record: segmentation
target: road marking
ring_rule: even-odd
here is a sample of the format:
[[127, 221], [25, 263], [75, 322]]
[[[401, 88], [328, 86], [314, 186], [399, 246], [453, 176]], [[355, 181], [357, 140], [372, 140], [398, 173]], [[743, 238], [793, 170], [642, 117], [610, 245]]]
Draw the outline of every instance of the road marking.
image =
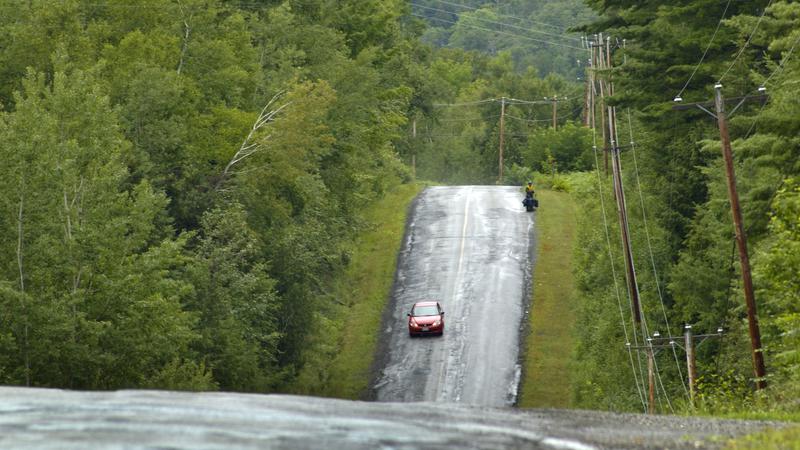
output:
[[465, 244], [468, 221], [469, 204], [471, 189], [467, 193], [467, 199], [465, 203], [464, 217], [464, 221], [462, 231], [460, 246], [460, 252], [456, 280], [457, 281], [456, 286], [460, 285], [459, 280], [461, 273]]
[[576, 441], [549, 437], [542, 440], [541, 443], [545, 445], [559, 449], [580, 450], [594, 450], [597, 448], [592, 446], [581, 443]]
[[[467, 189], [467, 197], [465, 201], [464, 218], [462, 229], [459, 253], [459, 257], [455, 280], [455, 285], [453, 291], [452, 303], [456, 303], [455, 301], [458, 295], [461, 282], [461, 275], [463, 263], [466, 238], [467, 234], [469, 207], [472, 188]], [[446, 384], [447, 372], [449, 367], [450, 355], [450, 351], [445, 351], [444, 354], [445, 355], [437, 382], [437, 390], [438, 392], [436, 396], [437, 400], [447, 400], [442, 398], [446, 390]]]

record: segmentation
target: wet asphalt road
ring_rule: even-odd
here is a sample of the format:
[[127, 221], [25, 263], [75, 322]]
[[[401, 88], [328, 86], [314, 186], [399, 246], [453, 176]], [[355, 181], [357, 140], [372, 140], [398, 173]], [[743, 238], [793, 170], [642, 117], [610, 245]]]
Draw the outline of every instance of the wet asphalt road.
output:
[[630, 449], [676, 449], [719, 448], [728, 437], [765, 427], [765, 423], [561, 410], [521, 410], [429, 402], [425, 403], [364, 402], [296, 396], [154, 391], [87, 392], [0, 387], [0, 448], [34, 450], [155, 449], [298, 449], [330, 450], [387, 449]]
[[[515, 403], [520, 370], [518, 362], [520, 329], [528, 297], [534, 249], [533, 241], [535, 213], [526, 213], [521, 204], [523, 196], [518, 187], [508, 186], [429, 187], [419, 196], [411, 212], [404, 245], [401, 251], [389, 313], [384, 318], [378, 375], [373, 387], [377, 401], [439, 401], [490, 406], [509, 406]], [[439, 300], [445, 311], [445, 331], [442, 337], [409, 338], [406, 315], [414, 303], [422, 300]]]

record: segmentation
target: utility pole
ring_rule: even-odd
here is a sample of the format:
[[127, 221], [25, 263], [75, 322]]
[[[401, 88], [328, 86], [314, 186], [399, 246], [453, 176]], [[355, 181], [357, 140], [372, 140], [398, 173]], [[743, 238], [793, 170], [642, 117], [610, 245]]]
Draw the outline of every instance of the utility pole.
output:
[[552, 106], [552, 121], [553, 131], [557, 130], [557, 103], [560, 101], [567, 100], [567, 97], [563, 97], [559, 98], [557, 94], [552, 97], [544, 97], [544, 100], [551, 102]]
[[685, 349], [687, 361], [688, 382], [690, 395], [690, 401], [692, 405], [694, 405], [695, 389], [696, 371], [695, 362], [694, 345], [692, 333], [692, 326], [687, 324], [685, 327]]
[[717, 83], [715, 87], [715, 104], [726, 170], [728, 190], [735, 231], [736, 240], [740, 258], [741, 269], [748, 316], [749, 331], [751, 339], [752, 355], [757, 389], [766, 388], [765, 371], [755, 299], [746, 240], [736, 183], [730, 139], [728, 130], [721, 84]]
[[[682, 110], [697, 107], [716, 118], [718, 123], [724, 160], [729, 198], [740, 262], [741, 273], [747, 311], [756, 389], [760, 390], [766, 387], [766, 373], [761, 343], [757, 312], [748, 253], [745, 229], [744, 229], [736, 181], [730, 138], [727, 123], [727, 115], [725, 109], [725, 100], [722, 93], [722, 85], [718, 83], [714, 86], [715, 90], [714, 106], [716, 114], [712, 113], [707, 109], [708, 103], [697, 103], [673, 106], [673, 110]], [[737, 97], [739, 103], [731, 110], [731, 115], [745, 102], [751, 100], [766, 101], [766, 95]], [[674, 101], [682, 101], [679, 97]], [[763, 88], [758, 90], [763, 92]]]
[[415, 116], [412, 122], [412, 136], [413, 140], [412, 148], [412, 159], [411, 161], [412, 177], [416, 178], [416, 151], [417, 125], [417, 121]]
[[[616, 199], [624, 257], [626, 268], [626, 278], [628, 285], [628, 289], [631, 300], [632, 315], [636, 327], [640, 329], [643, 338], [648, 344], [645, 348], [648, 360], [648, 413], [653, 414], [655, 410], [655, 384], [654, 357], [653, 350], [647, 335], [646, 328], [642, 320], [637, 279], [632, 253], [627, 215], [627, 209], [621, 174], [621, 165], [616, 123], [616, 108], [612, 106], [605, 106], [608, 114], [608, 134], [610, 142], [614, 191]], [[610, 44], [610, 38], [606, 37], [605, 54], [603, 59], [602, 49], [600, 60], [601, 68], [611, 69]], [[607, 78], [601, 81], [601, 95], [605, 104], [605, 94], [613, 95], [613, 84]]]
[[504, 126], [505, 104], [505, 97], [501, 97], [501, 110], [499, 130], [499, 175], [498, 182], [502, 182], [503, 178], [503, 171], [504, 161], [503, 157], [504, 145]]
[[703, 343], [706, 339], [714, 337], [717, 338], [721, 337], [723, 333], [722, 327], [717, 328], [716, 333], [693, 335], [692, 330], [692, 326], [687, 324], [684, 328], [684, 347], [677, 343], [673, 337], [662, 337], [658, 331], [654, 332], [652, 338], [647, 339], [648, 345], [632, 347], [631, 348], [648, 350], [654, 353], [662, 349], [669, 348], [680, 347], [684, 349], [686, 353], [689, 391], [691, 403], [693, 406], [696, 388], [695, 384], [697, 379], [695, 361], [695, 348]]
[[591, 59], [589, 59], [589, 65], [587, 68], [585, 75], [586, 79], [585, 88], [586, 89], [584, 102], [584, 106], [583, 123], [585, 127], [591, 127], [592, 120], [591, 115], [591, 110], [593, 103], [592, 98], [592, 85], [591, 70], [592, 68], [591, 63]]
[[[606, 124], [606, 114], [603, 100], [601, 103], [600, 111], [601, 119], [601, 138], [603, 145], [604, 172], [607, 177], [609, 174], [609, 151]], [[605, 64], [601, 64], [605, 59], [602, 52], [603, 48], [603, 38], [601, 33], [598, 41], [598, 35], [594, 35], [595, 41], [592, 45], [592, 66], [599, 69]], [[593, 83], [596, 83], [596, 73], [593, 77]], [[602, 92], [602, 81], [600, 84], [600, 89]], [[593, 103], [594, 103], [595, 97], [593, 97]], [[594, 111], [594, 104], [593, 105], [593, 113]]]

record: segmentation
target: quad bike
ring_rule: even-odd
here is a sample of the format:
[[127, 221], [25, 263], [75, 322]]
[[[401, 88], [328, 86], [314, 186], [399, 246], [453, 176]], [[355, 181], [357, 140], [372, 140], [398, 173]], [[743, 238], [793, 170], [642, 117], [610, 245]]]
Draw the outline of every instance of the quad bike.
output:
[[533, 195], [533, 193], [526, 193], [526, 197], [525, 198], [522, 202], [527, 212], [533, 212], [538, 206], [538, 201]]

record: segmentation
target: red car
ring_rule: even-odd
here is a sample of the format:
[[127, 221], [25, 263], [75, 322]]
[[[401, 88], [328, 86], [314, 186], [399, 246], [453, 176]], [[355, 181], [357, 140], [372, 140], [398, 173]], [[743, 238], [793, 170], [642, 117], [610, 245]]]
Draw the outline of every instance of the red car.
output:
[[414, 304], [408, 316], [408, 327], [410, 336], [417, 336], [429, 334], [442, 335], [444, 330], [444, 312], [440, 304], [435, 301], [427, 301], [425, 302], [418, 302]]

